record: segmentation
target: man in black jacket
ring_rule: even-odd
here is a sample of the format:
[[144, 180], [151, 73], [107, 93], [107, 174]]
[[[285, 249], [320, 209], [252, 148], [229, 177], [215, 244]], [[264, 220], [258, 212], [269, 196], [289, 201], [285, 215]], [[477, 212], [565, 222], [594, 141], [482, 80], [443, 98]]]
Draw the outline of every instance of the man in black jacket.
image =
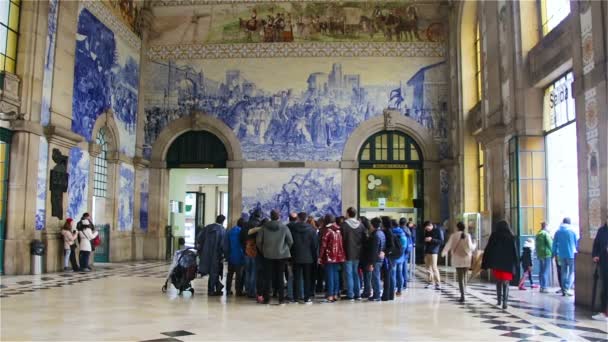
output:
[[440, 290], [440, 275], [437, 264], [437, 260], [443, 240], [442, 239], [442, 235], [438, 228], [428, 221], [424, 223], [424, 257], [425, 265], [428, 271], [429, 277], [427, 286], [424, 288], [430, 288], [434, 284], [436, 289]]
[[593, 316], [593, 319], [603, 321], [608, 321], [608, 223], [605, 223], [604, 226], [599, 229], [595, 238], [593, 246], [592, 255], [594, 263], [599, 263], [600, 275], [602, 284], [601, 301], [601, 312]]
[[[306, 223], [307, 213], [301, 211], [297, 216], [298, 220], [291, 225], [291, 230], [294, 243], [291, 248], [294, 280], [293, 284], [294, 297], [301, 303], [311, 304], [314, 294], [313, 290], [312, 271], [314, 263], [318, 258], [318, 238], [315, 230], [311, 225]], [[301, 288], [300, 284], [303, 284], [303, 288]], [[303, 293], [303, 299], [301, 296]]]
[[360, 280], [358, 270], [359, 261], [361, 257], [362, 242], [364, 237], [365, 232], [361, 223], [356, 219], [357, 211], [352, 207], [347, 208], [347, 215], [348, 217], [341, 226], [341, 229], [343, 237], [343, 244], [346, 260], [344, 264], [347, 289], [347, 297], [349, 301], [360, 300]]

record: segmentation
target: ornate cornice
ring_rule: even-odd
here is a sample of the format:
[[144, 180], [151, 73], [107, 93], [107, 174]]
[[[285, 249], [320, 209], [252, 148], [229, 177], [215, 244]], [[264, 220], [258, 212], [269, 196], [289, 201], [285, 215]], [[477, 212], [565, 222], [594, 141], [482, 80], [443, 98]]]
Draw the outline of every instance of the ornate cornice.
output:
[[[296, 1], [292, 0], [151, 0], [152, 7], [182, 6], [204, 5], [211, 4], [227, 4], [250, 3], [274, 3], [297, 2], [319, 2], [319, 0], [300, 0]], [[326, 0], [323, 2], [343, 2], [343, 0]], [[428, 0], [426, 1], [420, 1], [415, 3], [433, 3], [433, 0]]]
[[82, 1], [80, 5], [88, 10], [106, 26], [119, 36], [132, 48], [138, 51], [141, 49], [141, 39], [123, 22], [101, 1], [97, 0], [89, 0], [87, 1]]
[[392, 43], [356, 42], [323, 43], [313, 42], [299, 42], [297, 43], [257, 43], [235, 44], [183, 44], [156, 46], [151, 46], [148, 51], [148, 58], [152, 60], [180, 60], [203, 59], [238, 58], [300, 57], [445, 57], [446, 47], [444, 43], [422, 42]]

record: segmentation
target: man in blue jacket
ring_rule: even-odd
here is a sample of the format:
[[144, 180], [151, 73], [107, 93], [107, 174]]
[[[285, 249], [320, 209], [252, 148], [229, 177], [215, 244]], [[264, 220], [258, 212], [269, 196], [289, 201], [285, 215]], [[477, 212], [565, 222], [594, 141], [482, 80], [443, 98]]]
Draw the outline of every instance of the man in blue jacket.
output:
[[226, 281], [227, 295], [233, 295], [232, 288], [232, 281], [234, 276], [236, 275], [235, 290], [237, 296], [243, 296], [244, 280], [244, 269], [245, 257], [243, 248], [240, 242], [240, 232], [245, 223], [244, 219], [240, 218], [235, 226], [230, 229], [225, 236], [224, 243], [224, 252], [227, 257], [228, 265], [227, 279]]
[[563, 296], [573, 296], [572, 290], [574, 279], [574, 258], [577, 251], [576, 247], [577, 243], [576, 235], [569, 226], [570, 226], [571, 222], [569, 218], [564, 218], [564, 219], [555, 235], [553, 242], [553, 253], [556, 257], [561, 268], [562, 280], [562, 292]]

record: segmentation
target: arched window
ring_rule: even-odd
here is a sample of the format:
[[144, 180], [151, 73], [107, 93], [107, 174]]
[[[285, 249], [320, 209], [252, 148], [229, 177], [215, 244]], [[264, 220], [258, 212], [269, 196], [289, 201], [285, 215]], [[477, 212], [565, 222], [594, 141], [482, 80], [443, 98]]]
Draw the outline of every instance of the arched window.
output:
[[482, 85], [482, 76], [481, 71], [482, 59], [481, 50], [482, 52], [481, 45], [481, 41], [480, 24], [478, 19], [475, 26], [475, 31], [474, 50], [476, 55], [475, 64], [475, 75], [477, 95], [477, 102], [481, 101], [483, 92]]
[[396, 131], [383, 131], [372, 136], [365, 142], [359, 156], [359, 160], [361, 164], [388, 164], [392, 163], [397, 164], [407, 164], [414, 168], [421, 166], [422, 158], [419, 148], [413, 139], [404, 133]]
[[96, 144], [100, 146], [100, 153], [95, 157], [94, 162], [94, 174], [93, 195], [97, 197], [107, 197], [107, 190], [108, 168], [107, 156], [108, 152], [108, 139], [106, 130], [102, 128], [99, 131], [96, 138]]

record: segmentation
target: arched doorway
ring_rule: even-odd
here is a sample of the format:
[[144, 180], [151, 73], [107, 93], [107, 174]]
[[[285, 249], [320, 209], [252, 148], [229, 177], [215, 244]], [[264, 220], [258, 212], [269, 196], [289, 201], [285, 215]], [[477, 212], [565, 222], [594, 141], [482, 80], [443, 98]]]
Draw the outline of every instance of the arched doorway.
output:
[[423, 156], [420, 148], [413, 138], [403, 132], [394, 130], [385, 130], [374, 134], [365, 141], [360, 150], [358, 158], [359, 170], [358, 203], [360, 214], [368, 217], [389, 216], [395, 219], [403, 217], [412, 219], [420, 224], [424, 213], [423, 188]]
[[[209, 131], [202, 130], [198, 131], [188, 131], [180, 135], [170, 144], [166, 157], [166, 164], [169, 171], [169, 224], [172, 228], [172, 234], [176, 237], [184, 237], [187, 246], [194, 246], [196, 237], [202, 227], [214, 222], [216, 217], [221, 214], [229, 219], [228, 206], [229, 208], [228, 173], [226, 168], [228, 154], [223, 142], [215, 135]], [[223, 224], [227, 226], [228, 221]]]
[[[234, 224], [241, 214], [242, 200], [241, 192], [242, 184], [242, 152], [239, 140], [231, 129], [223, 122], [209, 115], [200, 112], [196, 112], [189, 115], [173, 121], [163, 129], [152, 146], [151, 153], [151, 158], [148, 164], [149, 176], [148, 230], [145, 237], [143, 252], [144, 259], [157, 259], [167, 257], [168, 246], [167, 241], [168, 226], [170, 221], [169, 209], [171, 204], [170, 197], [170, 172], [184, 170], [183, 168], [168, 168], [168, 161], [169, 151], [173, 143], [184, 134], [190, 132], [205, 132], [214, 136], [221, 141], [226, 152], [225, 165], [227, 172], [228, 201], [229, 225]], [[193, 166], [200, 167], [207, 163], [203, 159], [197, 159]], [[187, 166], [182, 162], [179, 166]], [[189, 145], [191, 149], [195, 146]], [[214, 168], [210, 170], [218, 170]], [[179, 206], [179, 202], [175, 203]]]

